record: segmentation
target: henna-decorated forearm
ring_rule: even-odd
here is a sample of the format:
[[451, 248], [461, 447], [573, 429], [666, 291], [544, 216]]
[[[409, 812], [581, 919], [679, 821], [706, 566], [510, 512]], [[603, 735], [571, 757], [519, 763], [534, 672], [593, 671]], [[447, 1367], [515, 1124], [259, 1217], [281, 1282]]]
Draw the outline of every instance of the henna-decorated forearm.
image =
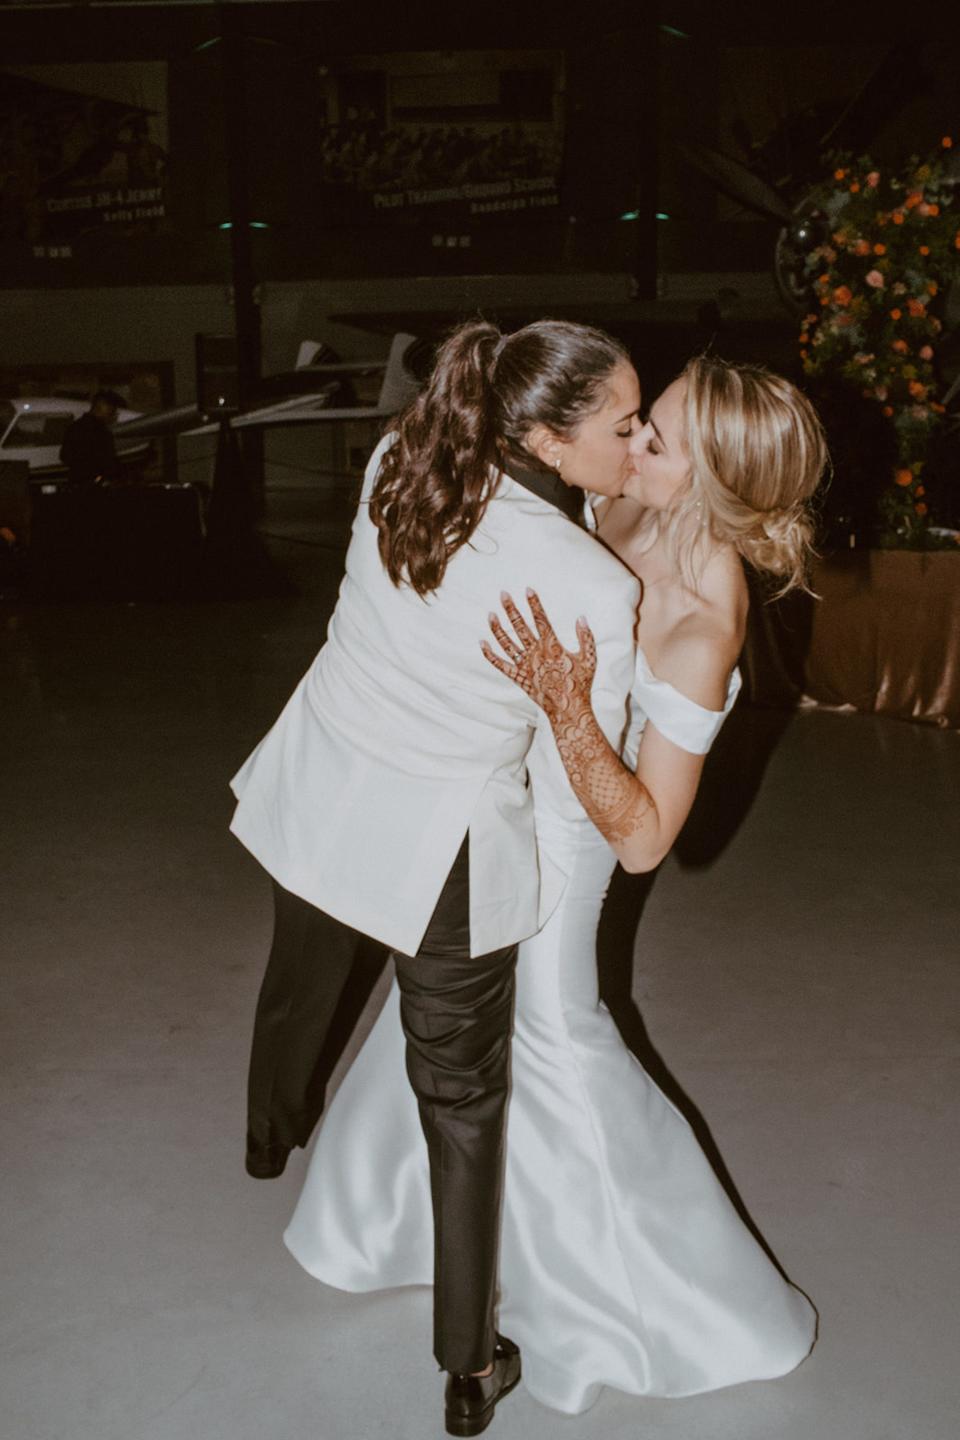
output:
[[523, 689], [543, 709], [549, 721], [571, 786], [591, 820], [613, 846], [625, 841], [638, 832], [651, 812], [656, 816], [656, 806], [647, 788], [616, 754], [597, 721], [589, 699], [596, 666], [596, 644], [586, 621], [578, 621], [579, 652], [569, 652], [561, 645], [535, 592], [526, 592], [536, 627], [533, 631], [509, 595], [500, 596], [517, 638], [509, 635], [495, 615], [490, 616], [491, 629], [507, 660], [496, 654], [486, 642], [481, 645], [488, 660]]
[[633, 772], [624, 765], [605, 737], [590, 706], [579, 706], [548, 716], [560, 756], [575, 794], [591, 820], [608, 841], [613, 844], [627, 840], [639, 831], [655, 806], [647, 789]]

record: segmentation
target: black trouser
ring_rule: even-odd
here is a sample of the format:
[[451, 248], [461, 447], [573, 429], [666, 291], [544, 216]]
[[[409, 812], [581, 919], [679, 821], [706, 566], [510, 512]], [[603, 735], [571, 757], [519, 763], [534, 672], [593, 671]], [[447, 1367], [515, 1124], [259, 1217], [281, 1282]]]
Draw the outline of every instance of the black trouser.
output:
[[473, 959], [469, 954], [468, 840], [464, 842], [446, 882], [416, 957], [395, 954], [409, 1078], [417, 1099], [429, 1156], [434, 1223], [434, 1342], [436, 1358], [444, 1370], [467, 1372], [483, 1369], [492, 1357], [495, 1340], [494, 1316], [515, 975], [516, 944]]
[[323, 1110], [326, 1082], [332, 1069], [324, 1048], [342, 995], [353, 970], [365, 953], [382, 966], [387, 951], [376, 957], [369, 939], [274, 883], [274, 937], [256, 1009], [248, 1082], [247, 1153], [251, 1158], [306, 1145]]
[[[474, 959], [469, 956], [468, 837], [456, 858], [416, 956], [395, 955], [409, 1077], [417, 1099], [430, 1162], [435, 1238], [434, 1342], [437, 1361], [447, 1371], [481, 1370], [491, 1359], [494, 1343], [494, 1315], [516, 945]], [[277, 886], [277, 925], [257, 1011], [250, 1074], [248, 1147], [305, 1145], [322, 1107], [315, 1081], [323, 1040], [364, 937]]]

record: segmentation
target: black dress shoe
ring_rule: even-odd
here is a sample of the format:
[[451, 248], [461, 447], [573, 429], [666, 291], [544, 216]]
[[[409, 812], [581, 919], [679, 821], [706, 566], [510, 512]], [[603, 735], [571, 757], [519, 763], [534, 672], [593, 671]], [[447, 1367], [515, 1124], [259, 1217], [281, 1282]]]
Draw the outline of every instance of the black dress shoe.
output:
[[247, 1148], [245, 1165], [247, 1173], [254, 1178], [265, 1179], [279, 1177], [284, 1171], [290, 1151], [289, 1147], [274, 1143], [263, 1146]]
[[497, 1402], [515, 1388], [521, 1377], [520, 1352], [515, 1343], [505, 1337], [497, 1336], [492, 1372], [486, 1376], [452, 1373], [448, 1375], [445, 1398], [445, 1420], [447, 1433], [454, 1436], [467, 1437], [478, 1435], [486, 1429], [493, 1417]]

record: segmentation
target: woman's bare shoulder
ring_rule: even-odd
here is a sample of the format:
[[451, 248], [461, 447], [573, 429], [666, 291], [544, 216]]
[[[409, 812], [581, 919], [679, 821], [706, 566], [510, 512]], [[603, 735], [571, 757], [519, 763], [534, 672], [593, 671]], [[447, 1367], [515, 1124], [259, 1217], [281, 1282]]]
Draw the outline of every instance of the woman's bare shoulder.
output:
[[658, 651], [655, 669], [657, 678], [666, 682], [704, 708], [718, 711], [723, 708], [730, 674], [739, 656], [739, 647], [731, 634], [718, 627], [699, 624], [690, 618], [680, 623], [662, 642]]
[[721, 709], [725, 701], [729, 677], [740, 656], [745, 636], [747, 609], [747, 588], [741, 570], [726, 577], [720, 577], [708, 587], [708, 593], [698, 595], [661, 635], [657, 649], [656, 674], [697, 703], [714, 710]]

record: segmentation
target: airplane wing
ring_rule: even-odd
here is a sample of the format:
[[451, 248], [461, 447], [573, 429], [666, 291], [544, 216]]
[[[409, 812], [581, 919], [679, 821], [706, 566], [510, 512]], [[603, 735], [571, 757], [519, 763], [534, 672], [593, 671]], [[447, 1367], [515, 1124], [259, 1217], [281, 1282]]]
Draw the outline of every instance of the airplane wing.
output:
[[[254, 408], [230, 416], [231, 427], [236, 430], [322, 423], [344, 420], [385, 418], [397, 412], [416, 392], [419, 383], [403, 366], [403, 357], [416, 338], [408, 332], [395, 333], [387, 358], [341, 362], [309, 363], [321, 348], [314, 342], [302, 342], [296, 370], [258, 380], [254, 392], [259, 402]], [[152, 414], [112, 427], [118, 443], [138, 437], [217, 434], [220, 422], [215, 414], [201, 412], [196, 405], [187, 405]], [[380, 392], [375, 404], [333, 405], [345, 376], [382, 373]]]

